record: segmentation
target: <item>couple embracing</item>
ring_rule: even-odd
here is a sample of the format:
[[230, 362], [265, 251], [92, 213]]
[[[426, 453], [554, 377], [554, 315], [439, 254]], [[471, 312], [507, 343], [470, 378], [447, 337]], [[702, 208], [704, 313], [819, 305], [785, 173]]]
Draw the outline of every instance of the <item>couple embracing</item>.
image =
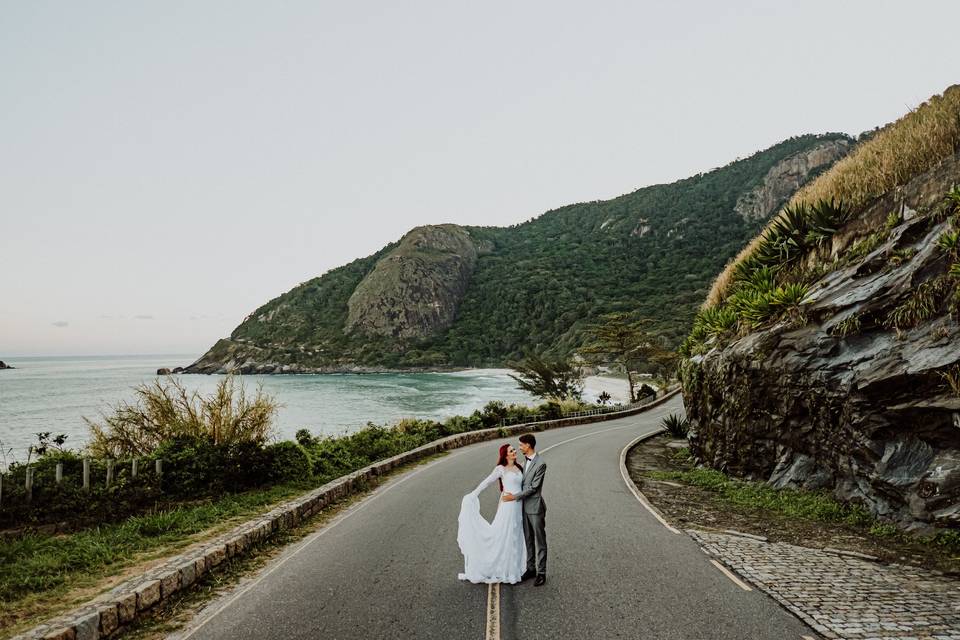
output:
[[[530, 433], [519, 437], [519, 448], [526, 462], [521, 467], [516, 450], [509, 443], [500, 446], [497, 466], [474, 490], [463, 498], [459, 516], [458, 543], [464, 556], [464, 572], [459, 574], [459, 579], [477, 583], [516, 583], [535, 577], [534, 586], [545, 584], [547, 551], [545, 524], [546, 506], [541, 494], [547, 463], [536, 453], [536, 438]], [[480, 491], [497, 481], [501, 496], [493, 522], [487, 522], [480, 513], [479, 498]]]

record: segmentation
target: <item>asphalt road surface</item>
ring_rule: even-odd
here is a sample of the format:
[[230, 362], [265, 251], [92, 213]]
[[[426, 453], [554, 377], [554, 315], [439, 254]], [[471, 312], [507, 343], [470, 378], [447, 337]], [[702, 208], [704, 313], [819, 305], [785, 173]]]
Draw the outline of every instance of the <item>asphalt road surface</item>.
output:
[[[546, 586], [534, 587], [532, 581], [494, 588], [457, 581], [464, 564], [455, 539], [460, 501], [495, 466], [500, 440], [467, 447], [393, 478], [226, 595], [207, 606], [176, 638], [195, 640], [432, 638], [448, 640], [493, 638], [514, 639], [593, 638], [793, 640], [818, 636], [761, 592], [744, 590], [709, 560], [690, 537], [669, 530], [642, 506], [621, 477], [618, 457], [625, 446], [639, 436], [656, 431], [663, 415], [683, 410], [679, 397], [646, 412], [622, 419], [537, 433], [538, 449], [549, 464], [544, 484], [549, 552]], [[489, 520], [496, 509], [496, 486], [486, 489], [480, 503]]]

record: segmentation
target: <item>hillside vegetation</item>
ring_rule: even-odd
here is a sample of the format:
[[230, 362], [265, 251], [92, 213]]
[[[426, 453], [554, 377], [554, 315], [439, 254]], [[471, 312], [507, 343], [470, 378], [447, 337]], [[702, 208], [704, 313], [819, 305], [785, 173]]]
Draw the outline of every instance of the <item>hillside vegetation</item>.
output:
[[[727, 166], [670, 184], [650, 186], [610, 200], [586, 202], [559, 208], [511, 228], [465, 227], [458, 238], [469, 237], [476, 250], [442, 248], [444, 264], [459, 265], [456, 282], [438, 284], [428, 246], [392, 254], [403, 242], [310, 280], [262, 306], [188, 370], [198, 373], [232, 369], [248, 372], [326, 371], [427, 367], [498, 366], [534, 351], [566, 356], [581, 344], [583, 328], [606, 313], [625, 311], [649, 318], [673, 347], [683, 338], [710, 282], [730, 258], [755, 234], [775, 208], [758, 218], [742, 216], [736, 210], [738, 201], [764, 186], [767, 193], [781, 193], [783, 188], [770, 190], [771, 174], [782, 182], [783, 166], [794, 168], [786, 184], [790, 191], [825, 169], [846, 152], [850, 139], [842, 134], [795, 137]], [[442, 311], [438, 320], [416, 322], [431, 331], [412, 337], [404, 318], [422, 318], [431, 305]], [[454, 234], [453, 225], [444, 225], [446, 235]], [[376, 301], [364, 294], [376, 291]], [[414, 230], [424, 235], [430, 227]]]
[[720, 275], [681, 349], [680, 372], [690, 430], [691, 451], [697, 462], [740, 477], [764, 480], [774, 486], [829, 490], [840, 501], [860, 505], [875, 516], [919, 532], [960, 527], [960, 290], [960, 88], [952, 87], [869, 137], [831, 169], [796, 193], [760, 234]]
[[[818, 222], [828, 222], [821, 229], [833, 232], [862, 213], [871, 202], [928, 170], [960, 148], [960, 86], [952, 86], [941, 95], [935, 96], [897, 121], [885, 127], [834, 165], [832, 169], [798, 191], [783, 210], [771, 222], [724, 270], [714, 282], [704, 308], [716, 308], [734, 291], [736, 283], [747, 282], [760, 266], [778, 267], [787, 260], [770, 260], [770, 264], [761, 265], [750, 261], [772, 248], [786, 259], [792, 255], [782, 248], [791, 241], [783, 239], [790, 235], [807, 237], [806, 231], [816, 227]], [[821, 245], [833, 233], [821, 233]], [[820, 213], [826, 213], [820, 220], [813, 219]]]

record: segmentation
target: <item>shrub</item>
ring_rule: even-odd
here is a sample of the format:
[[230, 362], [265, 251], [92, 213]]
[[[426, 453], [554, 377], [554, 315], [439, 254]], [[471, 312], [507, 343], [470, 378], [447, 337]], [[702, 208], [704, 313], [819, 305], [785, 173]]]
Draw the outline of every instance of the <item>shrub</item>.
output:
[[638, 401], [647, 398], [656, 396], [656, 390], [651, 386], [645, 383], [637, 389], [636, 394], [636, 398]]
[[308, 447], [312, 445], [315, 441], [309, 430], [305, 428], [300, 428], [295, 434], [295, 439], [300, 445], [304, 447]]
[[689, 422], [686, 417], [684, 417], [678, 414], [671, 414], [662, 419], [662, 424], [673, 438], [686, 438], [689, 431]]
[[298, 443], [287, 441], [282, 441], [265, 447], [265, 452], [270, 462], [270, 480], [274, 482], [304, 481], [310, 479], [313, 474], [313, 465], [310, 456], [305, 448]]
[[204, 397], [197, 392], [188, 392], [178, 380], [156, 380], [152, 383], [141, 385], [135, 389], [136, 400], [132, 403], [122, 402], [114, 407], [112, 415], [103, 414], [101, 423], [86, 419], [91, 431], [90, 452], [99, 457], [118, 457], [150, 454], [165, 441], [178, 438], [208, 439], [215, 444], [246, 442], [262, 444], [270, 434], [277, 403], [259, 387], [253, 400], [248, 400], [243, 385], [237, 384], [232, 376], [226, 376], [218, 384], [212, 396]]

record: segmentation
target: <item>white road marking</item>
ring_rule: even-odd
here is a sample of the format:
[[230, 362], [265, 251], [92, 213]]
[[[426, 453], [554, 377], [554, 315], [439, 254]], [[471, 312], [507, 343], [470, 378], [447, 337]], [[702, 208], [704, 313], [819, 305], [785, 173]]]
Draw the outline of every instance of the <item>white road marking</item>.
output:
[[621, 450], [619, 463], [622, 478], [630, 491], [643, 507], [655, 517], [662, 525], [675, 534], [680, 534], [681, 532], [669, 524], [639, 491], [629, 476], [626, 466], [626, 457], [629, 450], [639, 442], [659, 432], [658, 431], [641, 435], [629, 443]]
[[738, 586], [745, 591], [752, 591], [752, 588], [741, 580], [721, 563], [714, 559], [710, 559], [710, 562], [728, 577], [732, 581]]
[[501, 636], [500, 629], [500, 583], [490, 583], [488, 587], [486, 625], [485, 640], [500, 640]]

